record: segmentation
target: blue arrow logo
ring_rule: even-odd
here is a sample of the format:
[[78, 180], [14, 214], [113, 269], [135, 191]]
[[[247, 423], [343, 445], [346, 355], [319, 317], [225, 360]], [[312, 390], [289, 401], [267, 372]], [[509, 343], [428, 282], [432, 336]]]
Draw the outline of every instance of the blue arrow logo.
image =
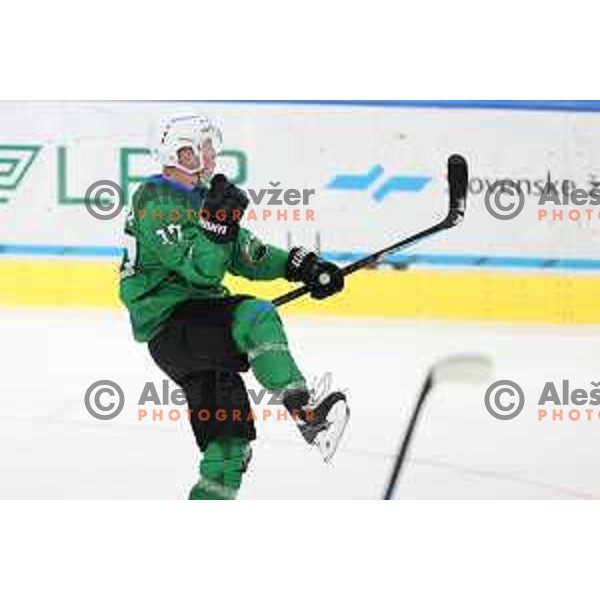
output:
[[[432, 177], [404, 176], [391, 176], [383, 181], [371, 194], [374, 200], [379, 203], [383, 201], [388, 195], [394, 192], [406, 192], [413, 193], [420, 192], [431, 181]], [[336, 175], [326, 186], [327, 189], [342, 191], [364, 191], [369, 189], [384, 173], [384, 167], [378, 164], [372, 167], [366, 174], [344, 174]]]

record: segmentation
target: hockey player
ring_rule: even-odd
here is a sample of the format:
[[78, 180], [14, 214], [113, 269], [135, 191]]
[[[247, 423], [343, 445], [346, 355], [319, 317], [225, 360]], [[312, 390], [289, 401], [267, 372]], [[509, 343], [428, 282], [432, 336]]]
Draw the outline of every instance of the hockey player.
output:
[[121, 269], [120, 297], [129, 310], [135, 340], [146, 343], [156, 364], [185, 391], [193, 430], [201, 455], [199, 480], [190, 491], [190, 499], [235, 499], [251, 456], [250, 443], [256, 436], [248, 395], [240, 374], [251, 367], [256, 378], [264, 388], [278, 392], [284, 406], [296, 419], [300, 433], [308, 443], [319, 448], [325, 460], [330, 460], [337, 447], [348, 417], [345, 395], [338, 391], [319, 398], [307, 388], [306, 380], [290, 353], [283, 325], [272, 303], [248, 296], [232, 295], [221, 283], [227, 272], [253, 280], [285, 279], [307, 285], [314, 299], [324, 299], [343, 290], [344, 280], [341, 270], [305, 248], [294, 247], [289, 252], [264, 243], [239, 224], [248, 203], [247, 194], [219, 174], [213, 176], [222, 134], [208, 119], [196, 116], [181, 116], [169, 120], [163, 128], [155, 156], [162, 166], [162, 173], [148, 178], [135, 192], [125, 228], [127, 246]]

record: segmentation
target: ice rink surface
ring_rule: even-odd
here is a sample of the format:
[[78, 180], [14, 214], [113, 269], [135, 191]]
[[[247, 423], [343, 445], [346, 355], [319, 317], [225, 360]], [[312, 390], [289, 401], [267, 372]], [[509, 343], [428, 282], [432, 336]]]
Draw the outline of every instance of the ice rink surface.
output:
[[[591, 381], [600, 381], [597, 354], [600, 327], [532, 326], [306, 318], [284, 318], [295, 357], [309, 378], [332, 373], [335, 387], [348, 390], [352, 414], [349, 426], [333, 465], [324, 465], [318, 454], [304, 444], [291, 421], [261, 420], [262, 408], [257, 408], [259, 438], [254, 445], [254, 456], [239, 499], [373, 499], [381, 497], [397, 449], [423, 378], [433, 361], [459, 353], [479, 352], [495, 360], [495, 378], [517, 381], [526, 394], [525, 410], [511, 421], [493, 419], [484, 407], [485, 386], [447, 385], [435, 391], [426, 407], [414, 439], [409, 462], [397, 492], [397, 499], [457, 499], [600, 498], [600, 420], [596, 409], [593, 420], [538, 421], [538, 399], [545, 382], [570, 379], [572, 387], [591, 389]], [[164, 421], [138, 420], [138, 401], [146, 382], [153, 381], [160, 392], [165, 378], [153, 364], [144, 346], [133, 342], [125, 312], [2, 309], [0, 319], [3, 342], [0, 417], [0, 498], [89, 499], [183, 499], [196, 477], [198, 457], [188, 420]], [[114, 420], [94, 420], [83, 405], [86, 389], [96, 380], [114, 380], [125, 390], [125, 409]], [[250, 375], [247, 383], [259, 388]]]

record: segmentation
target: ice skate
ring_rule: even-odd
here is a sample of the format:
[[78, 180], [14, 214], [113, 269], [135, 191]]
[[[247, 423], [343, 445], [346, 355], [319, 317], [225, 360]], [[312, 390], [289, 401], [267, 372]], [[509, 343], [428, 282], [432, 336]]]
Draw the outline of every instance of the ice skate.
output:
[[350, 413], [346, 397], [342, 392], [334, 392], [320, 398], [313, 393], [302, 390], [287, 393], [284, 397], [284, 404], [292, 414], [298, 415], [297, 423], [301, 434], [308, 444], [316, 446], [319, 450], [325, 462], [330, 462], [338, 447], [348, 422]]

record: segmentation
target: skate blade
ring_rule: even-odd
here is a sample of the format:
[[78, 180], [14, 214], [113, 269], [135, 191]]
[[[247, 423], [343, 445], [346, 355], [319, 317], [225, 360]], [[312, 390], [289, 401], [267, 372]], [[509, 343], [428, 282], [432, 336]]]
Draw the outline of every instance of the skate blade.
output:
[[328, 425], [327, 429], [317, 434], [314, 444], [317, 446], [325, 463], [329, 463], [336, 452], [347, 425], [350, 414], [349, 408], [346, 401], [341, 400], [334, 405], [327, 416]]

